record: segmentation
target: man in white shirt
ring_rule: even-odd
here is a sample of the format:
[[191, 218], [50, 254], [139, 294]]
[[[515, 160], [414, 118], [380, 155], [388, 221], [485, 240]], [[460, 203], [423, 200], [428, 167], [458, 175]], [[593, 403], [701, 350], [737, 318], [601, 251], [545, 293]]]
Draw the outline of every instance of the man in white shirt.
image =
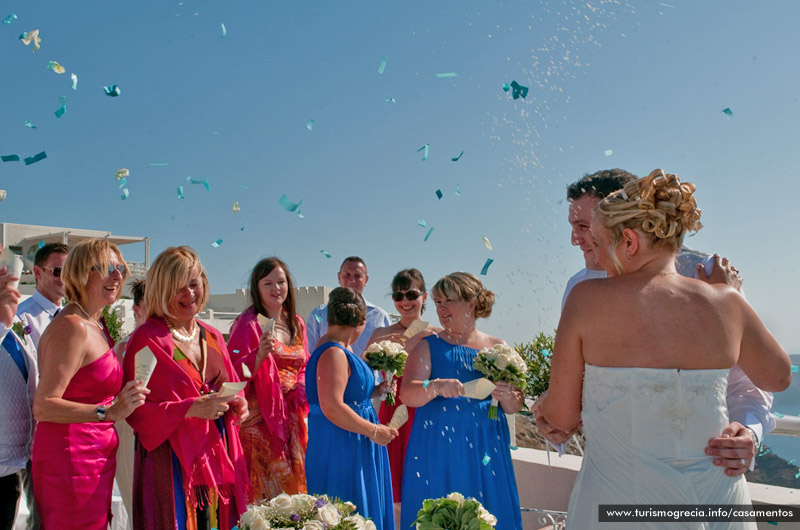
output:
[[[337, 275], [340, 287], [349, 287], [362, 295], [369, 278], [365, 263], [360, 257], [352, 256], [344, 260]], [[367, 342], [375, 329], [391, 325], [391, 319], [386, 311], [370, 302], [365, 300], [367, 308], [366, 325], [364, 330], [357, 341], [352, 345], [353, 353], [360, 356], [368, 345]], [[306, 327], [309, 350], [313, 351], [316, 347], [320, 337], [326, 333], [328, 325], [327, 316], [327, 304], [323, 304], [312, 310], [308, 318]]]
[[[775, 421], [769, 411], [772, 405], [772, 395], [757, 388], [737, 365], [731, 369], [728, 380], [727, 401], [729, 416], [732, 422], [718, 437], [711, 440], [705, 454], [715, 457], [714, 464], [725, 467], [728, 475], [738, 475], [753, 469], [756, 451], [763, 436], [775, 428]], [[579, 247], [583, 253], [586, 267], [569, 279], [562, 301], [562, 308], [572, 288], [578, 283], [587, 279], [604, 278], [606, 274], [594, 261], [592, 236], [590, 230], [591, 219], [596, 205], [608, 195], [624, 187], [626, 183], [638, 177], [622, 169], [610, 169], [588, 175], [567, 187], [567, 197], [569, 201], [569, 221], [572, 227], [571, 238], [572, 244]], [[727, 259], [720, 260], [718, 256], [714, 256], [714, 266], [709, 276], [699, 264], [706, 256], [684, 247], [677, 258], [678, 272], [686, 276], [693, 276], [710, 283], [727, 283], [738, 289], [742, 286], [736, 269], [730, 266]], [[554, 430], [537, 414], [537, 423], [543, 435], [553, 443], [563, 443], [573, 434]]]
[[69, 250], [67, 246], [61, 243], [50, 243], [42, 246], [37, 252], [34, 259], [34, 274], [36, 281], [36, 290], [30, 298], [19, 304], [17, 315], [30, 330], [29, 334], [35, 347], [37, 347], [42, 334], [53, 318], [60, 310], [62, 301], [65, 295], [65, 288], [60, 276]]

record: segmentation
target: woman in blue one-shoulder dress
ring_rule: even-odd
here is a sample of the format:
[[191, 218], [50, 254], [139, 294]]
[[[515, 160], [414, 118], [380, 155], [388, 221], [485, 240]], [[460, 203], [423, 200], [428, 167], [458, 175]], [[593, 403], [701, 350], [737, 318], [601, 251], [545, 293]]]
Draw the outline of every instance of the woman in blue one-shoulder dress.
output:
[[330, 292], [328, 307], [328, 330], [311, 356], [306, 366], [306, 392], [310, 409], [308, 420], [308, 443], [306, 453], [306, 473], [308, 492], [314, 494], [324, 494], [354, 503], [359, 514], [372, 519], [378, 530], [395, 530], [390, 469], [386, 445], [398, 435], [396, 430], [380, 424], [370, 399], [373, 395], [382, 391], [380, 387], [376, 390], [374, 374], [365, 361], [350, 351], [350, 346], [364, 330], [366, 306], [361, 295], [349, 288], [339, 287]]
[[[485, 288], [473, 274], [458, 272], [446, 276], [437, 282], [432, 291], [443, 332], [424, 338], [412, 351], [407, 362], [400, 397], [408, 406], [418, 406], [406, 454], [402, 493], [401, 529], [411, 528], [424, 499], [442, 497], [454, 491], [476, 499], [497, 519], [496, 529], [522, 530], [519, 501], [509, 447], [509, 433], [505, 414], [498, 410], [498, 420], [489, 419], [490, 398], [479, 400], [465, 398], [462, 383], [484, 376], [473, 368], [473, 360], [480, 349], [504, 342], [475, 329], [475, 319], [490, 316], [495, 294]], [[497, 398], [503, 412], [514, 413], [522, 408], [523, 398], [521, 391], [500, 381], [491, 396]]]

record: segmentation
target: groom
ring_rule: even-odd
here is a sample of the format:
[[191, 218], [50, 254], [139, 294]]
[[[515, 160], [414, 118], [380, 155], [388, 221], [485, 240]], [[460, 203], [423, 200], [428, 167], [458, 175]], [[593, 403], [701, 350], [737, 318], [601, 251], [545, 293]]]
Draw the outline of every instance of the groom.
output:
[[[711, 440], [705, 454], [715, 457], [713, 463], [725, 468], [725, 473], [730, 476], [740, 475], [753, 468], [755, 454], [761, 439], [775, 427], [775, 421], [769, 412], [772, 402], [772, 395], [757, 389], [737, 365], [731, 369], [728, 380], [727, 402], [731, 424], [723, 430], [720, 436]], [[622, 188], [637, 176], [620, 169], [610, 169], [588, 175], [567, 187], [567, 195], [569, 202], [569, 221], [572, 227], [571, 242], [583, 252], [586, 267], [569, 279], [562, 301], [562, 308], [572, 288], [582, 280], [605, 277], [605, 272], [594, 262], [593, 243], [590, 231], [590, 223], [595, 207], [604, 197]], [[742, 282], [737, 270], [727, 260], [714, 256], [714, 266], [709, 277], [700, 264], [705, 256], [683, 246], [678, 256], [676, 264], [679, 272], [685, 276], [693, 276], [709, 283], [726, 283], [739, 290]], [[554, 443], [563, 443], [575, 433], [555, 430], [537, 413], [537, 425], [545, 438]]]

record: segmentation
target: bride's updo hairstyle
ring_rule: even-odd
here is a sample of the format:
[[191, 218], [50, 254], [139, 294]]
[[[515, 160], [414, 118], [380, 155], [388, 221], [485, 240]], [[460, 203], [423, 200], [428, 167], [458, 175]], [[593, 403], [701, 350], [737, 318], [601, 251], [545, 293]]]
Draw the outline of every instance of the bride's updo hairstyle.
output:
[[492, 291], [485, 289], [480, 281], [475, 275], [465, 272], [455, 272], [445, 276], [436, 282], [432, 290], [433, 298], [442, 298], [446, 300], [459, 301], [469, 301], [476, 300], [474, 318], [488, 318], [491, 314], [495, 299], [495, 295]]

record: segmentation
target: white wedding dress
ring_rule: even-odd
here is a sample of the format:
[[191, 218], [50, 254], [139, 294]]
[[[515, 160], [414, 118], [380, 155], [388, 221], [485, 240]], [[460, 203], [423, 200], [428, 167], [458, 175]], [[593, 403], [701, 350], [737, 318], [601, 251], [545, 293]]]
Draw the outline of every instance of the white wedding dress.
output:
[[751, 504], [744, 476], [730, 477], [704, 453], [710, 439], [719, 435], [729, 423], [726, 405], [727, 369], [702, 370], [602, 367], [586, 364], [583, 388], [583, 431], [587, 440], [584, 458], [569, 501], [567, 524], [570, 530], [603, 528], [692, 529], [756, 529], [756, 522], [640, 522], [632, 523], [598, 522], [598, 505], [611, 504], [674, 505], [716, 505]]

